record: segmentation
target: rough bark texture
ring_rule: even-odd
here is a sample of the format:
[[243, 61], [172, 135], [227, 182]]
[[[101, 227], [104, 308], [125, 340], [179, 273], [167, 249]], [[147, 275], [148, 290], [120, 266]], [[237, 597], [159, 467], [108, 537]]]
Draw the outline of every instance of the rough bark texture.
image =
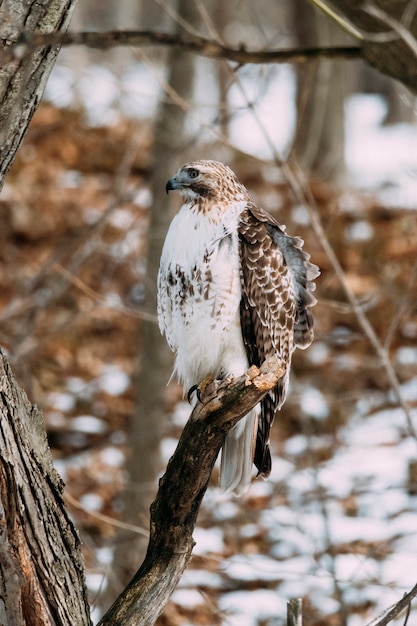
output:
[[417, 13], [414, 9], [414, 3], [408, 3], [402, 0], [328, 0], [310, 0], [314, 5], [324, 9], [328, 16], [332, 17], [326, 8], [337, 13], [342, 19], [337, 19], [339, 24], [352, 34], [357, 31], [356, 37], [362, 48], [363, 59], [382, 72], [402, 82], [413, 91], [417, 93]]
[[192, 535], [202, 499], [206, 491], [213, 467], [227, 432], [242, 417], [273, 387], [284, 373], [284, 367], [278, 359], [272, 358], [259, 369], [253, 367], [243, 376], [231, 383], [215, 381], [204, 393], [202, 403], [197, 405], [184, 429], [176, 450], [168, 465], [165, 475], [161, 479], [158, 494], [151, 508], [150, 538], [146, 558], [133, 579], [99, 623], [99, 626], [152, 626], [155, 622], [175, 588], [190, 558], [194, 543]]
[[0, 0], [0, 190], [3, 184], [4, 178], [11, 165], [32, 117], [42, 96], [46, 82], [54, 63], [59, 50], [59, 46], [40, 48], [28, 55], [21, 55], [19, 46], [13, 48], [13, 54], [10, 53], [12, 46], [19, 38], [22, 32], [42, 34], [57, 31], [64, 31], [68, 25], [76, 0], [8, 0]]
[[47, 444], [42, 414], [36, 407], [32, 405], [14, 377], [4, 353], [0, 349], [0, 408], [1, 412], [0, 429], [0, 623], [4, 626], [90, 625], [90, 621], [83, 562], [78, 535], [66, 512], [62, 496], [63, 484], [53, 467], [51, 454]]

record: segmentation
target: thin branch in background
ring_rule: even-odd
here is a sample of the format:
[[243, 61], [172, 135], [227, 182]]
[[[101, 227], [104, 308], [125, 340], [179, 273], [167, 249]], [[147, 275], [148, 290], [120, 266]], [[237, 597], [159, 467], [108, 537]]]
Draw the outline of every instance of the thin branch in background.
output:
[[408, 621], [411, 613], [411, 602], [410, 602], [407, 607], [405, 618], [403, 626], [407, 626]]
[[417, 261], [413, 266], [409, 275], [408, 281], [403, 296], [400, 301], [396, 312], [391, 321], [384, 344], [384, 350], [388, 353], [392, 340], [401, 320], [406, 313], [415, 303], [411, 302], [412, 290], [417, 279]]
[[188, 21], [183, 18], [176, 9], [171, 6], [164, 0], [153, 0], [157, 5], [161, 7], [166, 14], [176, 23], [192, 36], [198, 37], [200, 36], [198, 30]]
[[82, 506], [80, 502], [75, 498], [65, 491], [64, 494], [64, 499], [73, 507], [81, 511], [87, 515], [99, 521], [121, 529], [130, 531], [136, 534], [139, 534], [146, 537], [149, 537], [149, 531], [144, 528], [131, 524], [123, 522], [109, 516], [100, 513], [96, 511], [91, 511]]
[[313, 5], [314, 5], [321, 11], [353, 37], [360, 41], [364, 39], [362, 32], [350, 21], [347, 18], [331, 8], [325, 0], [310, 0]]
[[246, 108], [250, 111], [263, 138], [271, 152], [271, 154], [275, 162], [281, 167], [284, 161], [280, 155], [278, 155], [277, 151], [272, 141], [269, 133], [256, 109], [256, 106], [248, 96], [242, 81], [236, 71], [231, 70], [233, 73], [235, 83], [245, 101]]
[[196, 6], [199, 12], [203, 22], [205, 25], [209, 34], [213, 40], [222, 45], [224, 45], [224, 41], [217, 30], [209, 13], [204, 5], [201, 0], [194, 0]]
[[177, 91], [167, 82], [162, 73], [150, 60], [146, 53], [138, 49], [137, 54], [141, 61], [152, 73], [156, 81], [165, 93], [171, 100], [176, 105], [189, 114], [189, 120], [194, 123], [202, 130], [206, 131], [214, 140], [219, 142], [223, 145], [232, 149], [235, 153], [258, 161], [263, 161], [266, 165], [269, 161], [264, 161], [257, 158], [240, 148], [226, 137], [223, 133], [210, 123], [206, 122], [194, 111], [191, 103], [183, 99]]
[[156, 31], [115, 31], [99, 32], [94, 31], [38, 34], [30, 34], [22, 32], [20, 39], [13, 45], [0, 51], [0, 60], [3, 64], [11, 62], [15, 58], [20, 58], [33, 53], [36, 49], [54, 46], [69, 46], [78, 45], [99, 49], [108, 49], [118, 46], [142, 47], [149, 46], [160, 46], [177, 47], [198, 55], [220, 60], [226, 59], [242, 65], [247, 64], [290, 63], [302, 63], [320, 58], [358, 60], [362, 58], [362, 49], [357, 46], [337, 46], [289, 49], [274, 49], [248, 50], [243, 46], [238, 48], [225, 46], [205, 37], [189, 34], [185, 35]]
[[[334, 546], [331, 535], [329, 514], [327, 504], [328, 498], [328, 494], [326, 490], [321, 484], [319, 477], [319, 465], [316, 453], [310, 439], [312, 433], [307, 431], [306, 436], [308, 441], [307, 450], [308, 465], [312, 470], [314, 482], [314, 500], [319, 508], [323, 526], [322, 534], [323, 542], [320, 547], [320, 551], [315, 553], [314, 557], [317, 563], [321, 563], [325, 568], [332, 580], [333, 590], [333, 596], [339, 604], [338, 613], [342, 624], [346, 624], [347, 613], [340, 582], [337, 577], [336, 572], [335, 553]], [[323, 556], [327, 558], [323, 564]]]
[[388, 355], [350, 286], [340, 263], [326, 235], [316, 204], [300, 169], [295, 162], [291, 166], [277, 162], [283, 169], [293, 192], [298, 202], [306, 207], [310, 218], [310, 222], [317, 239], [324, 251], [344, 291], [350, 305], [364, 334], [374, 349], [386, 374], [399, 405], [403, 410], [406, 417], [409, 433], [417, 442], [417, 434], [413, 424], [410, 408], [404, 398], [399, 381]]
[[414, 18], [417, 12], [417, 0], [410, 0], [406, 5], [402, 17], [401, 22], [405, 28], [410, 29]]
[[106, 303], [106, 299], [99, 293], [90, 287], [83, 281], [60, 264], [56, 264], [57, 271], [65, 277], [68, 281], [85, 294], [92, 300], [100, 304], [102, 308], [113, 311], [119, 312], [125, 315], [157, 324], [157, 318], [156, 314], [152, 314], [147, 312], [117, 304], [112, 304], [110, 305]]
[[[145, 139], [143, 131], [137, 131], [133, 136], [117, 170], [114, 177], [114, 187], [107, 207], [103, 212], [99, 219], [83, 232], [81, 237], [78, 238], [78, 246], [74, 256], [73, 263], [67, 266], [67, 270], [74, 275], [77, 269], [93, 251], [91, 243], [92, 234], [96, 238], [101, 232], [109, 218], [118, 207], [129, 198], [126, 196], [127, 180], [130, 173], [135, 155], [141, 148]], [[72, 242], [67, 246], [62, 246], [54, 251], [46, 260], [36, 275], [31, 278], [24, 286], [21, 293], [26, 297], [32, 295], [35, 290], [51, 270], [69, 251], [72, 246]], [[0, 318], [1, 321], [8, 316], [8, 308]], [[81, 243], [84, 249], [81, 252]], [[11, 306], [16, 306], [13, 302]], [[25, 308], [28, 303], [24, 303]], [[47, 305], [44, 301], [43, 306]]]
[[417, 595], [417, 583], [408, 593], [404, 594], [403, 598], [387, 610], [383, 612], [384, 613], [371, 622], [366, 625], [368, 626], [387, 626], [390, 622], [401, 614], [405, 609], [409, 610], [411, 602]]
[[[255, 27], [258, 34], [262, 35], [262, 38], [266, 47], [271, 47], [273, 41], [268, 38], [275, 40], [281, 38], [283, 34], [281, 25], [271, 34], [267, 33], [269, 24], [269, 20], [265, 21], [262, 14], [263, 8], [259, 0], [250, 0], [248, 8], [249, 21], [251, 28]], [[266, 3], [264, 7], [268, 7]]]
[[362, 10], [379, 20], [390, 29], [389, 33], [373, 34], [366, 33], [366, 39], [369, 41], [387, 41], [387, 36], [391, 36], [391, 40], [401, 39], [410, 49], [417, 58], [417, 41], [405, 24], [399, 21], [382, 9], [370, 2], [365, 2], [362, 6]]

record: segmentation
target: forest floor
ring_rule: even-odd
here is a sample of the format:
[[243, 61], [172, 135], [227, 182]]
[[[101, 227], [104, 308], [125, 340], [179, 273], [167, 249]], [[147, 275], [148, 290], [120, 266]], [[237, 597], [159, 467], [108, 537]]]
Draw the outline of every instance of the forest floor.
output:
[[[417, 582], [417, 442], [390, 388], [386, 372], [359, 325], [332, 266], [311, 229], [305, 209], [294, 203], [288, 186], [262, 174], [262, 166], [252, 171], [230, 162], [259, 204], [276, 215], [291, 234], [299, 235], [322, 273], [317, 282], [318, 305], [314, 308], [316, 339], [310, 350], [295, 354], [289, 397], [272, 431], [273, 469], [269, 482], [256, 481], [246, 496], [239, 499], [219, 493], [216, 470], [201, 509], [193, 560], [159, 622], [165, 626], [213, 625], [238, 626], [271, 626], [285, 623], [286, 600], [300, 595], [304, 602], [304, 626], [366, 625]], [[138, 122], [121, 121], [103, 128], [87, 126], [81, 113], [43, 104], [36, 114], [0, 197], [0, 340], [31, 400], [42, 408], [57, 469], [61, 473], [72, 501], [71, 512], [83, 539], [92, 604], [98, 604], [111, 558], [116, 529], [103, 516], [119, 519], [119, 497], [125, 482], [124, 466], [136, 394], [132, 383], [138, 360], [147, 222], [152, 201], [148, 187], [151, 137]], [[383, 205], [376, 196], [335, 189], [323, 182], [311, 181], [311, 191], [326, 233], [345, 273], [346, 279], [393, 364], [412, 417], [417, 419], [417, 324], [416, 285], [417, 223], [415, 209]], [[173, 382], [167, 408], [171, 423], [162, 444], [164, 463], [169, 459], [190, 410]], [[133, 135], [141, 140], [126, 173], [123, 166]]]

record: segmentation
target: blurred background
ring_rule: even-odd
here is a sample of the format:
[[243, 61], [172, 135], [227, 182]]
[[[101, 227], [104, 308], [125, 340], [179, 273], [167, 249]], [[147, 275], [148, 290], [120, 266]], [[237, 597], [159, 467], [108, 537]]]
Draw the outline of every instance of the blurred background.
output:
[[[228, 163], [247, 187], [254, 200], [287, 226], [287, 233], [300, 236], [322, 274], [317, 280], [314, 345], [294, 356], [289, 396], [272, 432], [273, 468], [269, 482], [257, 481], [242, 498], [220, 494], [215, 471], [200, 513], [193, 558], [158, 625], [274, 626], [284, 624], [287, 599], [303, 596], [303, 626], [353, 626], [367, 624], [417, 582], [417, 439], [412, 423], [417, 417], [417, 221], [417, 135], [415, 99], [405, 88], [359, 61], [321, 59], [297, 64], [239, 64], [199, 57], [180, 49], [151, 46], [96, 51], [74, 46], [61, 51], [40, 105], [0, 195], [0, 341], [30, 399], [42, 408], [57, 469], [65, 481], [68, 506], [82, 537], [94, 620], [103, 613], [138, 568], [146, 550], [149, 506], [190, 411], [175, 380], [168, 385], [173, 359], [155, 323], [155, 281], [164, 234], [181, 200], [165, 195], [165, 183], [184, 161], [210, 157]], [[131, 29], [201, 35], [236, 48], [269, 49], [356, 44], [305, 0], [177, 0], [84, 0], [76, 9], [71, 26], [73, 31]]]

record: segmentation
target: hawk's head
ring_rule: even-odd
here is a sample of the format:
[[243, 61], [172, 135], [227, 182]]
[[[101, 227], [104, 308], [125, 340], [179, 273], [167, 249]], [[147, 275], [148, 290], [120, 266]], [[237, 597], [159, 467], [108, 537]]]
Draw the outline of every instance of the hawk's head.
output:
[[166, 187], [167, 194], [170, 190], [179, 190], [186, 201], [203, 201], [205, 200], [224, 203], [240, 201], [248, 199], [248, 194], [246, 188], [241, 184], [232, 170], [227, 166], [219, 162], [210, 160], [200, 160], [183, 165], [172, 178], [167, 182]]

